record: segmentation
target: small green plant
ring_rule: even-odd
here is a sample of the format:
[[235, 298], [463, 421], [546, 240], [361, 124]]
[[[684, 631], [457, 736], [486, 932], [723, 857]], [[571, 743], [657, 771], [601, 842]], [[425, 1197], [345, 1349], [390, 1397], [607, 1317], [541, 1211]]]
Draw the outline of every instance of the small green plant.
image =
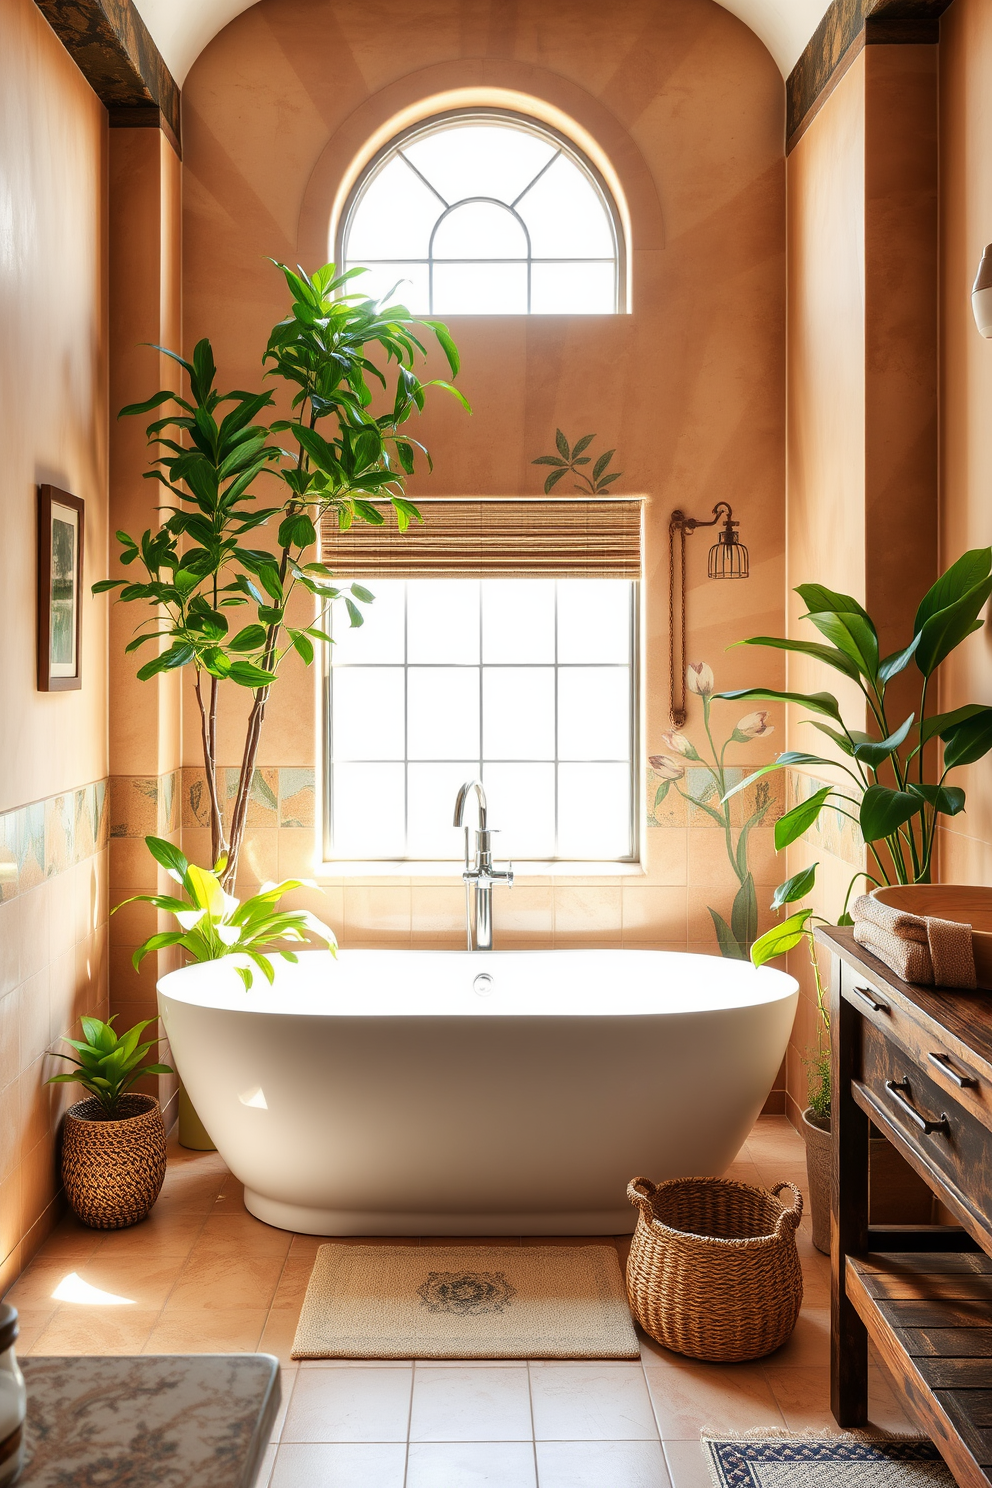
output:
[[[679, 795], [706, 813], [723, 832], [728, 859], [739, 884], [733, 903], [730, 924], [715, 910], [709, 906], [721, 953], [726, 958], [747, 960], [749, 947], [757, 935], [757, 905], [754, 881], [748, 865], [748, 843], [751, 830], [762, 822], [773, 800], [765, 780], [756, 786], [756, 808], [734, 836], [727, 783], [726, 751], [731, 743], [744, 744], [773, 733], [766, 710], [758, 710], [741, 717], [718, 751], [711, 728], [711, 709], [715, 686], [713, 670], [705, 663], [691, 663], [687, 670], [687, 689], [702, 700], [704, 730], [712, 763], [702, 756], [686, 735], [674, 729], [661, 734], [671, 754], [648, 756], [652, 767], [662, 778], [655, 795], [654, 808], [662, 803], [673, 785]], [[708, 775], [697, 794], [682, 788], [687, 775], [687, 762], [698, 764]]]
[[113, 1015], [106, 1023], [94, 1017], [84, 1015], [80, 1019], [84, 1040], [64, 1039], [80, 1057], [65, 1054], [54, 1055], [77, 1065], [76, 1070], [51, 1076], [47, 1083], [79, 1083], [102, 1104], [107, 1119], [115, 1119], [120, 1113], [120, 1100], [139, 1079], [147, 1075], [175, 1073], [170, 1066], [163, 1064], [143, 1064], [144, 1057], [162, 1040], [156, 1039], [141, 1042], [141, 1036], [154, 1019], [140, 1022], [119, 1037], [112, 1026], [117, 1015]]
[[607, 492], [611, 483], [620, 478], [623, 472], [606, 473], [616, 449], [611, 449], [599, 456], [594, 465], [591, 477], [581, 468], [592, 464], [592, 457], [584, 454], [597, 435], [589, 434], [581, 437], [571, 449], [562, 431], [557, 428], [556, 436], [557, 455], [542, 455], [531, 462], [536, 465], [554, 466], [545, 481], [544, 492], [549, 495], [565, 474], [571, 473], [576, 481], [574, 490], [583, 494], [599, 495]]
[[128, 903], [144, 902], [174, 915], [181, 929], [153, 934], [135, 951], [132, 959], [136, 970], [147, 954], [173, 946], [181, 946], [191, 962], [205, 962], [227, 957], [236, 957], [234, 968], [248, 989], [253, 983], [253, 967], [259, 969], [270, 984], [274, 977], [271, 955], [296, 963], [297, 953], [284, 947], [273, 949], [277, 941], [308, 943], [308, 932], [336, 955], [337, 942], [332, 930], [307, 909], [278, 910], [278, 903], [285, 894], [300, 887], [318, 888], [312, 880], [289, 880], [263, 886], [259, 893], [241, 902], [222, 888], [222, 876], [227, 865], [223, 856], [211, 871], [189, 863], [179, 849], [163, 839], [151, 836], [144, 838], [149, 851], [185, 893], [184, 899], [162, 894], [133, 896], [115, 907], [112, 914]]
[[[793, 949], [805, 939], [815, 980], [818, 1019], [817, 1042], [804, 1056], [807, 1075], [807, 1101], [812, 1115], [824, 1124], [830, 1120], [831, 1102], [830, 1016], [817, 958], [814, 931], [815, 923], [830, 925], [829, 921], [815, 915], [811, 908], [803, 908], [767, 931], [751, 947], [750, 958], [754, 967], [759, 967]], [[816, 863], [780, 884], [774, 894], [771, 907], [777, 910], [804, 897], [814, 882]]]

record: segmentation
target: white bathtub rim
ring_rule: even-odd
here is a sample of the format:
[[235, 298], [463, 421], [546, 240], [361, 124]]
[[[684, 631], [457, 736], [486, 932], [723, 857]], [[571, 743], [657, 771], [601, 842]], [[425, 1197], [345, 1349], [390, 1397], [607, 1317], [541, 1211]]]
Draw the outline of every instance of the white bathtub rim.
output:
[[459, 1237], [610, 1236], [633, 1233], [638, 1213], [629, 1206], [623, 1209], [597, 1210], [510, 1211], [433, 1213], [429, 1212], [318, 1208], [276, 1201], [247, 1188], [243, 1191], [245, 1207], [254, 1217], [275, 1228], [331, 1239], [357, 1237]]
[[[341, 950], [336, 960], [327, 951], [303, 950], [296, 966], [274, 957], [276, 980], [272, 988], [256, 969], [252, 988], [247, 992], [235, 970], [233, 958], [191, 965], [163, 975], [157, 985], [161, 1000], [248, 1016], [405, 1017], [470, 1017], [489, 1016], [610, 1017], [665, 1016], [736, 1009], [784, 1002], [798, 993], [798, 981], [787, 973], [767, 966], [756, 971], [749, 963], [696, 953], [637, 948], [591, 948], [521, 949], [483, 953], [434, 948], [412, 949]], [[378, 1004], [371, 984], [354, 988], [356, 994], [345, 1004], [328, 1005], [324, 1000], [353, 973], [402, 975], [403, 967], [426, 972], [430, 958], [440, 961], [444, 973], [464, 977], [455, 1005], [432, 1006], [415, 998]], [[509, 973], [509, 990], [514, 989], [514, 965], [530, 971], [548, 957], [557, 969], [580, 968], [586, 978], [601, 972], [604, 996], [590, 1006], [571, 994], [555, 1005], [539, 998], [514, 1006], [506, 1006], [507, 983], [500, 984], [502, 973]], [[669, 970], [678, 987], [704, 967], [713, 986], [722, 982], [728, 990], [719, 996], [695, 989], [670, 1006], [671, 990], [646, 1005], [623, 1006], [611, 976], [624, 967], [632, 972]], [[474, 996], [470, 989], [482, 971], [493, 977], [502, 996]], [[328, 979], [328, 987], [306, 986], [307, 978], [321, 971]]]

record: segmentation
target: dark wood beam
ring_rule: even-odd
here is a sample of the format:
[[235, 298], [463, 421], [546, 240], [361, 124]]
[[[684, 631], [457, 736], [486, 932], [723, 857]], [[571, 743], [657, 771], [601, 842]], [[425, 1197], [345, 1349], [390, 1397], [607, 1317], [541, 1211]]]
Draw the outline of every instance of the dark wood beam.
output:
[[826, 98], [864, 46], [874, 44], [933, 44], [939, 42], [939, 17], [952, 0], [833, 0], [787, 80], [787, 153], [794, 147]]
[[90, 84], [108, 110], [110, 127], [158, 127], [164, 130], [177, 151], [181, 153], [180, 90], [131, 0], [34, 0], [37, 5]]

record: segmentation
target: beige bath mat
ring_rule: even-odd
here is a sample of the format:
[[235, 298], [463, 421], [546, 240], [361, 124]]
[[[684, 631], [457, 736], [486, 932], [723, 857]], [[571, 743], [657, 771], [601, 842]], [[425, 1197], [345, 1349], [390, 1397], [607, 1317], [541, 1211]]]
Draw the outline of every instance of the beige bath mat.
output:
[[454, 1359], [553, 1358], [637, 1359], [639, 1352], [617, 1254], [613, 1246], [426, 1246], [352, 1245], [331, 1243], [320, 1247], [305, 1298], [292, 1350], [293, 1358], [450, 1358]]

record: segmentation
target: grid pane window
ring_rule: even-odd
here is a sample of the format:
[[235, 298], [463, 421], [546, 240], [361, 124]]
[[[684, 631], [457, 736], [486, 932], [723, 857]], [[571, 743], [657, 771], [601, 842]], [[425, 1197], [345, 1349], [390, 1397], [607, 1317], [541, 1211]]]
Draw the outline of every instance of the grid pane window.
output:
[[486, 787], [492, 824], [500, 829], [499, 856], [517, 861], [625, 861], [636, 855], [634, 812], [635, 584], [626, 580], [473, 580], [422, 579], [369, 581], [376, 598], [361, 629], [351, 630], [343, 614], [333, 613], [335, 641], [327, 679], [327, 854], [330, 859], [455, 861], [462, 856], [462, 832], [451, 825], [455, 794], [461, 782], [478, 775]]
[[346, 268], [363, 267], [368, 272], [350, 288], [376, 298], [388, 295], [418, 314], [614, 314], [621, 304], [619, 233], [615, 208], [594, 168], [564, 138], [523, 116], [480, 110], [435, 119], [411, 131], [380, 153], [357, 187], [345, 216], [338, 259]]

